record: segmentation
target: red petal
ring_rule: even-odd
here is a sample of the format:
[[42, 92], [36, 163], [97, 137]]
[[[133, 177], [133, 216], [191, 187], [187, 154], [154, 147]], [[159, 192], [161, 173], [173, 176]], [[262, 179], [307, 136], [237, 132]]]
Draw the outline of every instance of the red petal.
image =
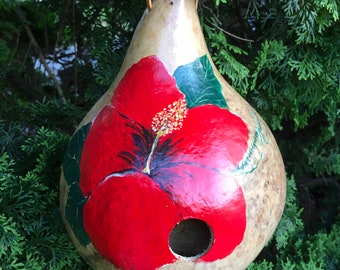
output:
[[[248, 128], [242, 119], [229, 111], [213, 105], [205, 105], [190, 109], [184, 121], [181, 130], [177, 131], [170, 135], [173, 142], [178, 141], [173, 150], [179, 161], [186, 162], [192, 162], [222, 171], [229, 171], [235, 168], [237, 164], [241, 161], [248, 147]], [[166, 136], [163, 140], [167, 138]]]
[[175, 261], [176, 259], [169, 249], [168, 240], [171, 229], [180, 221], [179, 209], [163, 190], [154, 182], [148, 176], [138, 173], [117, 177], [110, 177], [93, 191], [85, 205], [84, 212], [84, 226], [89, 235], [92, 242], [101, 255], [107, 259], [120, 269], [155, 269], [165, 264]]
[[202, 186], [206, 189], [201, 188], [200, 193], [196, 193], [197, 199], [199, 198], [206, 203], [196, 211], [196, 217], [200, 218], [204, 221], [211, 227], [214, 240], [213, 244], [208, 252], [200, 258], [200, 260], [209, 262], [225, 258], [230, 254], [243, 239], [246, 226], [246, 205], [243, 193], [241, 187], [237, 185], [236, 180], [230, 175], [226, 175], [212, 180], [206, 178], [206, 183]]
[[184, 95], [177, 88], [175, 80], [168, 72], [160, 60], [154, 56], [151, 56], [144, 58], [130, 68], [126, 73], [115, 90], [111, 101], [114, 107], [121, 113], [146, 127], [150, 129], [152, 120], [156, 113], [167, 107], [170, 104], [184, 97]]
[[111, 173], [118, 172], [132, 168], [132, 166], [124, 159], [117, 157], [121, 151], [129, 151], [133, 154], [134, 146], [131, 129], [130, 129], [125, 126], [132, 121], [123, 117], [110, 105], [106, 105], [99, 113], [91, 127], [85, 142], [82, 153], [80, 164], [80, 187], [85, 197], [86, 196], [102, 181]]
[[213, 239], [213, 243], [210, 250], [199, 259], [203, 261], [213, 261], [227, 257], [243, 239], [246, 226], [246, 205], [242, 190], [235, 179], [232, 175], [218, 173], [217, 171], [202, 167], [179, 163], [178, 166], [171, 168], [172, 173], [177, 176], [172, 179], [168, 179], [162, 183], [162, 186], [177, 205], [183, 208], [183, 218], [194, 218], [199, 219], [207, 223], [212, 231]]

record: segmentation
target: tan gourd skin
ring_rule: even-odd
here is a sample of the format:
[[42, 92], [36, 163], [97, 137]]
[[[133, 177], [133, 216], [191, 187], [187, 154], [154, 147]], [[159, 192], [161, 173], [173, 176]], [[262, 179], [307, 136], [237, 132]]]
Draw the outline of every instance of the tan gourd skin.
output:
[[[247, 102], [225, 81], [211, 61], [216, 76], [222, 86], [224, 96], [231, 111], [242, 118], [248, 127], [250, 136], [248, 144], [252, 142], [257, 128], [260, 123], [268, 142], [262, 142], [261, 147], [256, 147], [253, 158], [254, 162], [260, 158], [257, 168], [248, 174], [240, 174], [237, 179], [244, 192], [247, 208], [247, 225], [244, 238], [231, 254], [223, 259], [209, 263], [180, 260], [173, 264], [164, 266], [160, 269], [245, 269], [256, 257], [270, 238], [275, 230], [283, 212], [286, 192], [286, 177], [283, 162], [275, 140], [263, 120]], [[79, 127], [91, 121], [104, 106], [109, 103], [115, 88], [128, 69], [142, 58], [151, 55], [157, 55], [172, 75], [177, 67], [188, 63], [203, 55], [208, 55], [211, 60], [202, 32], [197, 13], [195, 0], [155, 0], [152, 4], [152, 10], [146, 10], [137, 28], [120, 71], [111, 87], [93, 107], [82, 121]], [[64, 220], [69, 233], [81, 255], [96, 269], [116, 269], [115, 267], [103, 259], [91, 244], [87, 247], [82, 246], [77, 240], [66, 220]], [[68, 189], [62, 173], [61, 180], [61, 209], [64, 218]]]

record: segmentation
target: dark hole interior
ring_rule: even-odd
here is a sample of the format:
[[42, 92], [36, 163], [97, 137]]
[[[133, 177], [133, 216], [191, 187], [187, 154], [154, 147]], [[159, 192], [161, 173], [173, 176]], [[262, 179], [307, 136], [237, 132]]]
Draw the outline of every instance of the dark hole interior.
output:
[[176, 254], [183, 257], [190, 258], [196, 258], [201, 256], [205, 254], [211, 246], [213, 239], [212, 231], [206, 222], [198, 219], [188, 219], [180, 222], [173, 228], [170, 234], [169, 239], [169, 245], [172, 251]]

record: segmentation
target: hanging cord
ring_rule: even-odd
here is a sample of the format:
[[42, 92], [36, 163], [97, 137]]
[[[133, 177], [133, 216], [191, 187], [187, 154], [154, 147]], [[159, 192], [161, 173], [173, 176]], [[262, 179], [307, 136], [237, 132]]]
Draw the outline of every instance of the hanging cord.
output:
[[[146, 4], [148, 9], [151, 10], [152, 10], [152, 0], [146, 0]], [[196, 7], [197, 9], [198, 5], [199, 0], [196, 0]]]

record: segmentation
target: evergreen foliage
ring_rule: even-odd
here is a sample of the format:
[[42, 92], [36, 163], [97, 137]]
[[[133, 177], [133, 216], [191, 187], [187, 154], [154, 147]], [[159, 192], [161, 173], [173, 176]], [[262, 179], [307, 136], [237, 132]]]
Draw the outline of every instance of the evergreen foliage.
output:
[[[68, 237], [61, 219], [58, 199], [60, 170], [67, 144], [76, 127], [88, 110], [107, 89], [117, 74], [136, 25], [145, 8], [145, 2], [136, 0], [120, 1], [28, 0], [0, 1], [0, 269], [90, 269], [78, 255]], [[340, 269], [340, 218], [339, 214], [340, 136], [339, 132], [340, 100], [340, 35], [339, 12], [340, 5], [338, 0], [262, 0], [218, 0], [214, 1], [200, 0], [198, 9], [202, 25], [212, 57], [218, 69], [233, 87], [259, 111], [274, 132], [285, 162], [288, 178], [287, 202], [283, 217], [271, 241], [248, 269], [254, 270], [283, 269]], [[55, 80], [46, 71], [41, 55], [50, 66]], [[31, 31], [38, 47], [34, 45], [27, 33], [27, 27]], [[18, 15], [22, 12], [24, 19]]]
[[[27, 136], [22, 128], [22, 134], [17, 133], [19, 127], [15, 126], [6, 128], [3, 122], [0, 126], [1, 142], [4, 147], [0, 153], [0, 243], [0, 269], [78, 269], [82, 262], [64, 230], [59, 211], [58, 202], [58, 189], [57, 182], [60, 164], [64, 155], [60, 150], [65, 148], [69, 139], [69, 135], [42, 127], [35, 131], [33, 136]], [[10, 137], [13, 131], [19, 139], [12, 144], [5, 140], [6, 135]], [[20, 152], [20, 158], [15, 154]]]

